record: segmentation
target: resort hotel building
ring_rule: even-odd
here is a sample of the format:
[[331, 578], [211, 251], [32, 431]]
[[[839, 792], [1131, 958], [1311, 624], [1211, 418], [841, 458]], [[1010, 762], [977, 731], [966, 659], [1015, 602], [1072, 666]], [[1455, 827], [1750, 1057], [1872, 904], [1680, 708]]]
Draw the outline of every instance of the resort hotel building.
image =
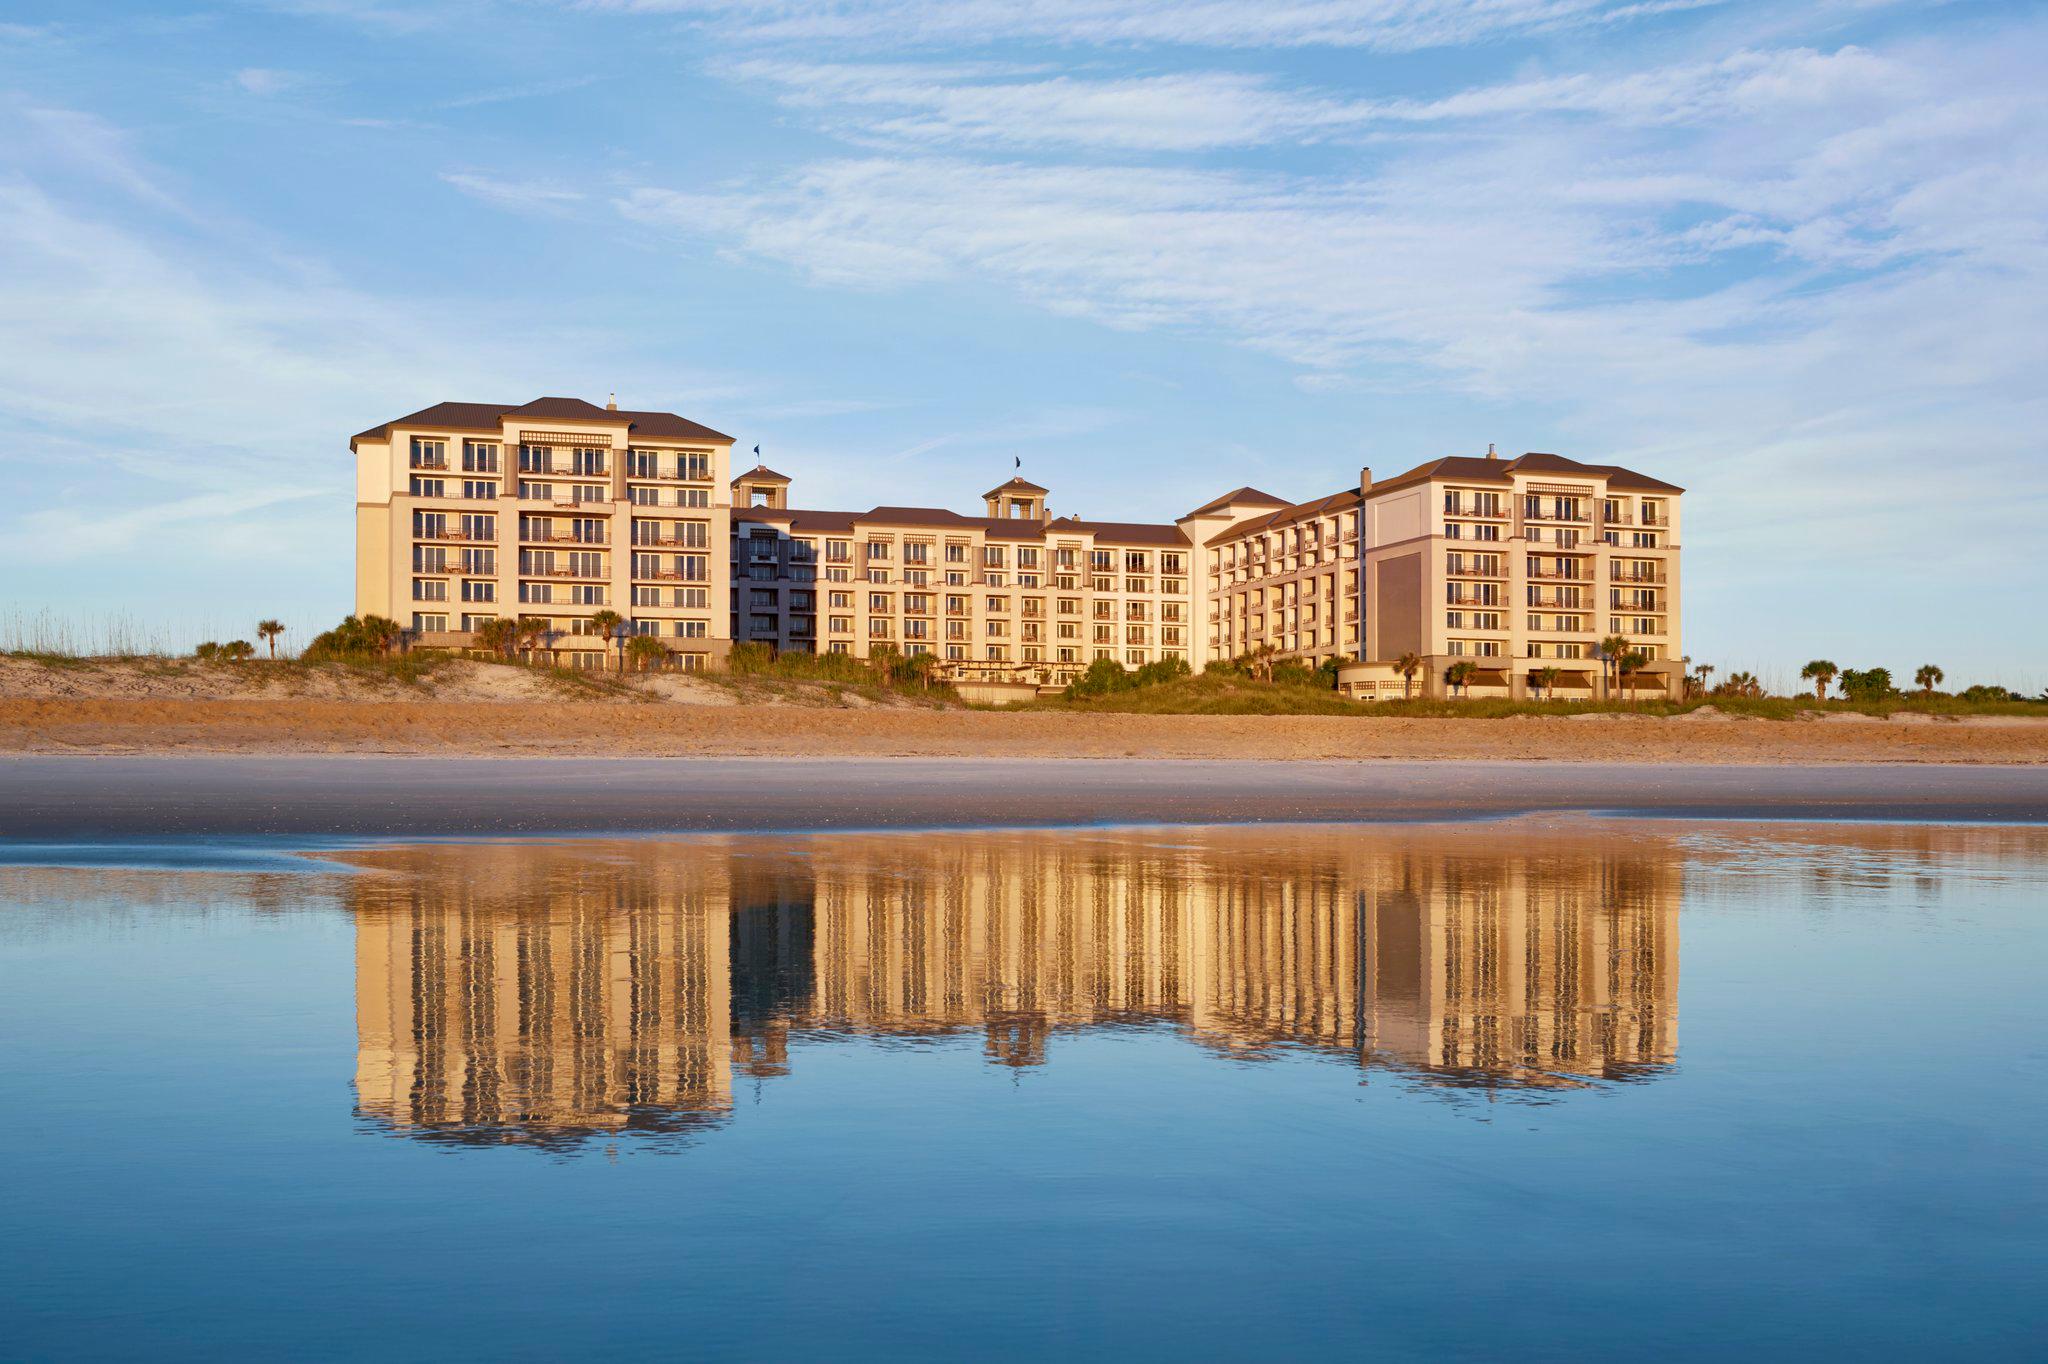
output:
[[[1099, 659], [1129, 667], [1177, 659], [1193, 670], [1243, 657], [1337, 664], [1340, 691], [1360, 699], [1444, 694], [1457, 663], [1468, 694], [1592, 696], [1606, 686], [1676, 694], [1681, 684], [1679, 561], [1681, 488], [1621, 467], [1585, 464], [1554, 454], [1438, 458], [1380, 483], [1362, 469], [1354, 486], [1300, 503], [1242, 486], [1163, 524], [1054, 516], [1048, 489], [1016, 476], [987, 491], [981, 515], [900, 504], [850, 512], [803, 508], [788, 477], [762, 466], [731, 473], [733, 438], [674, 414], [544, 397], [521, 406], [444, 402], [357, 434], [357, 612], [397, 620], [415, 648], [468, 649], [480, 624], [500, 616], [545, 620], [539, 650], [562, 664], [602, 667], [613, 652], [591, 617], [610, 610], [629, 633], [656, 637], [682, 669], [721, 668], [734, 644], [868, 657], [885, 650], [933, 656], [938, 676], [998, 692], [1062, 686]], [[1620, 635], [1644, 665], [1624, 679], [1602, 659], [1601, 642]]]

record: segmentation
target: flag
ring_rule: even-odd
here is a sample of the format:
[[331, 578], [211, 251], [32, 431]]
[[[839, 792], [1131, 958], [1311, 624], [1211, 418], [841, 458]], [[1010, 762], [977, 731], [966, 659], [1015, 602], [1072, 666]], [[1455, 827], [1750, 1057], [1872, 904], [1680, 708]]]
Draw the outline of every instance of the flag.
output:
[[1014, 466], [1017, 470], [1021, 470], [1021, 456], [1016, 456], [1014, 459]]
[[761, 447], [757, 444], [753, 449], [753, 453], [755, 453], [758, 459], [761, 454]]

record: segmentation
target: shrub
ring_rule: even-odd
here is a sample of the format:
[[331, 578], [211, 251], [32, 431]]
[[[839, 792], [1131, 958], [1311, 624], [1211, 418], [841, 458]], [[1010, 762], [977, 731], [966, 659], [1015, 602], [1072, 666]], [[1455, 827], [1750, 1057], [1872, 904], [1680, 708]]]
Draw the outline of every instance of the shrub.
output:
[[194, 657], [201, 661], [215, 661], [219, 659], [221, 652], [221, 645], [214, 641], [208, 641], [200, 644], [194, 649]]
[[1846, 699], [1856, 702], [1868, 702], [1886, 699], [1896, 694], [1889, 670], [1881, 667], [1863, 670], [1842, 669], [1838, 681], [1839, 690]]
[[1096, 659], [1066, 690], [1066, 695], [1072, 699], [1101, 696], [1134, 688], [1137, 684], [1135, 678], [1120, 664], [1111, 659]]
[[304, 652], [304, 657], [313, 661], [359, 659], [382, 656], [403, 637], [404, 630], [397, 622], [377, 615], [351, 616], [346, 617], [335, 627], [316, 636]]

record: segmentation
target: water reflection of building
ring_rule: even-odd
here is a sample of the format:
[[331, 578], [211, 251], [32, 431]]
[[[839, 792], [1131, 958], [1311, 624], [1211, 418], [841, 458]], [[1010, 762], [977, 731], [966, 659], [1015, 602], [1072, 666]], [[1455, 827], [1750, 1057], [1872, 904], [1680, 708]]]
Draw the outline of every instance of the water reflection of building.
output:
[[1040, 1065], [1060, 1034], [1115, 1025], [1170, 1027], [1235, 1056], [1306, 1050], [1452, 1085], [1552, 1087], [1641, 1076], [1675, 1060], [1679, 856], [1662, 840], [1524, 838], [1477, 830], [1261, 829], [1102, 834], [1027, 833], [392, 849], [362, 855], [358, 891], [359, 1102], [364, 1114], [400, 1130], [499, 1140], [571, 1138], [625, 1128], [677, 1129], [720, 1118], [730, 1107], [732, 1070], [763, 1078], [789, 1073], [791, 1041], [845, 1034], [912, 1039], [978, 1034], [992, 1063]]
[[446, 849], [415, 849], [396, 854], [398, 876], [365, 876], [357, 888], [358, 1105], [365, 1114], [409, 1131], [485, 1140], [563, 1140], [621, 1129], [673, 1130], [715, 1120], [730, 1108], [731, 975], [727, 961], [731, 929], [724, 889], [689, 860], [585, 864], [541, 846], [498, 845], [460, 850], [451, 870]]

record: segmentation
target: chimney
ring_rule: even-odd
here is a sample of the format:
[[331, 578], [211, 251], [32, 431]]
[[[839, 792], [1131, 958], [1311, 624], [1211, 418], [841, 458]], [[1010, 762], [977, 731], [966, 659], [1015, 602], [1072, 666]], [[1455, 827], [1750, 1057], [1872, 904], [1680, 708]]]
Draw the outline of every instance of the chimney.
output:
[[1486, 458], [1490, 460], [1497, 460], [1498, 456], [1495, 444], [1490, 441]]
[[606, 409], [608, 411], [618, 411], [618, 406], [616, 400], [616, 392], [609, 394]]
[[1360, 469], [1359, 482], [1361, 497], [1369, 496], [1373, 485], [1372, 473], [1369, 466], [1365, 466]]

